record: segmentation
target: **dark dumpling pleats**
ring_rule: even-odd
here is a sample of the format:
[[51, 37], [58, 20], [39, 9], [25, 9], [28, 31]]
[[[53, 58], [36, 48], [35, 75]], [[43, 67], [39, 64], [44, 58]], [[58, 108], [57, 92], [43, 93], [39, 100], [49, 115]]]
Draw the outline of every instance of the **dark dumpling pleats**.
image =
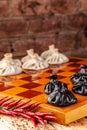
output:
[[72, 75], [71, 78], [72, 83], [74, 84], [72, 88], [73, 92], [79, 94], [87, 96], [87, 65], [81, 65], [80, 68], [81, 68], [80, 71]]
[[52, 105], [64, 107], [64, 106], [68, 106], [77, 102], [77, 98], [69, 91], [63, 92], [55, 91], [53, 92], [49, 95], [47, 101], [48, 99], [48, 103], [52, 104]]
[[73, 92], [75, 92], [75, 93], [87, 96], [87, 82], [81, 82], [74, 84], [72, 88]]
[[52, 75], [50, 78], [50, 82], [47, 83], [44, 88], [44, 91], [47, 95], [48, 93], [48, 98], [47, 99], [48, 103], [49, 103], [56, 106], [67, 106], [73, 104], [77, 102], [77, 98], [69, 91], [66, 83], [59, 81], [58, 80], [57, 75]]
[[81, 65], [80, 67], [80, 71], [76, 73], [71, 76], [71, 80], [73, 83], [77, 83], [81, 81], [86, 82], [87, 82], [87, 65]]
[[44, 92], [47, 94], [49, 94], [53, 92], [55, 88], [55, 83], [58, 82], [57, 77], [57, 75], [52, 75], [51, 77], [50, 75], [50, 80], [46, 85], [45, 83]]
[[52, 75], [50, 78], [50, 82], [47, 83], [44, 88], [44, 92], [47, 94], [53, 93], [52, 92], [57, 90], [62, 92], [68, 90], [67, 85], [64, 83], [57, 80], [57, 75]]
[[78, 72], [79, 73], [74, 74], [71, 76], [71, 80], [74, 84], [82, 81], [85, 82], [87, 82], [87, 75], [83, 74]]
[[52, 83], [50, 82], [46, 84], [44, 88], [44, 92], [47, 94], [49, 94], [53, 92], [54, 91], [55, 85]]

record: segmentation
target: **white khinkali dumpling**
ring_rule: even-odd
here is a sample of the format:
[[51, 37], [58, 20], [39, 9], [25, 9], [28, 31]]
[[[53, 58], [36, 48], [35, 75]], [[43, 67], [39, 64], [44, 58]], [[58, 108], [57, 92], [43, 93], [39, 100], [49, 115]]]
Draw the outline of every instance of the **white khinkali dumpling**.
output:
[[25, 56], [21, 59], [22, 63], [23, 63], [30, 59], [34, 53], [34, 50], [33, 49], [29, 49], [28, 51], [27, 49], [27, 56]]
[[22, 72], [22, 66], [20, 60], [16, 59], [13, 59], [12, 57], [12, 53], [7, 53], [3, 56], [5, 57], [0, 61], [0, 76], [3, 76], [14, 75], [18, 74]]
[[51, 56], [54, 52], [58, 51], [57, 47], [56, 49], [55, 46], [53, 44], [49, 46], [49, 49], [43, 52], [42, 52], [41, 56], [45, 61], [47, 57]]
[[49, 48], [49, 50], [45, 51], [41, 54], [41, 57], [49, 64], [61, 64], [69, 61], [68, 57], [67, 57], [63, 54], [59, 52], [57, 48], [56, 49], [54, 45], [50, 45]]
[[31, 58], [25, 61], [23, 64], [22, 68], [24, 69], [37, 70], [43, 69], [48, 67], [49, 66], [48, 63], [43, 60], [38, 54], [34, 53], [35, 54], [31, 55]]
[[48, 59], [44, 60], [49, 64], [61, 64], [69, 61], [67, 57], [64, 55], [60, 53], [55, 52], [50, 56], [46, 58]]

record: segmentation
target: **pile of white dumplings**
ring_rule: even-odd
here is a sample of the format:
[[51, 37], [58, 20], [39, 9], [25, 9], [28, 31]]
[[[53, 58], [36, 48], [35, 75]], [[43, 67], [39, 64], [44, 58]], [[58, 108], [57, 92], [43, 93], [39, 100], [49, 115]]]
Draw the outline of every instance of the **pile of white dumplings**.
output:
[[12, 53], [6, 53], [4, 54], [4, 58], [0, 60], [0, 76], [3, 76], [14, 75], [22, 73], [23, 69], [36, 70], [44, 69], [49, 67], [50, 64], [60, 64], [65, 63], [69, 61], [68, 57], [67, 57], [63, 54], [59, 52], [57, 48], [55, 48], [55, 47], [53, 44], [49, 46], [49, 49], [43, 52], [42, 53], [40, 56], [36, 53], [35, 53], [33, 49], [31, 49], [27, 50], [27, 55], [20, 60], [18, 59], [13, 59], [13, 57]]

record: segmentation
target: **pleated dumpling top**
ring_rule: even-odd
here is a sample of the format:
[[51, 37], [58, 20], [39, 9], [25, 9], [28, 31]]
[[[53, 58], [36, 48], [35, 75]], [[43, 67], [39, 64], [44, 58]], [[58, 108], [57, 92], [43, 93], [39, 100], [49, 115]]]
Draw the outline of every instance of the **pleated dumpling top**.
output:
[[21, 61], [18, 59], [13, 59], [12, 53], [5, 53], [4, 56], [4, 58], [0, 60], [0, 76], [4, 76], [13, 75], [20, 74], [22, 72], [22, 68]]
[[34, 49], [30, 49], [26, 51], [27, 53], [28, 54], [21, 59], [22, 63], [26, 62], [28, 60], [32, 57], [33, 54], [34, 56]]
[[[26, 58], [27, 60], [26, 59], [24, 63], [22, 58], [23, 65], [22, 66], [23, 69], [29, 69], [29, 70], [40, 70], [41, 69], [47, 68], [49, 66], [47, 62], [43, 60], [37, 53], [31, 53], [29, 54], [29, 57]], [[31, 57], [29, 58], [29, 57]]]
[[59, 52], [58, 48], [54, 48], [56, 47], [52, 44], [53, 45], [50, 45], [48, 50], [44, 51], [41, 55], [42, 58], [49, 64], [61, 64], [69, 61], [68, 57], [63, 54]]

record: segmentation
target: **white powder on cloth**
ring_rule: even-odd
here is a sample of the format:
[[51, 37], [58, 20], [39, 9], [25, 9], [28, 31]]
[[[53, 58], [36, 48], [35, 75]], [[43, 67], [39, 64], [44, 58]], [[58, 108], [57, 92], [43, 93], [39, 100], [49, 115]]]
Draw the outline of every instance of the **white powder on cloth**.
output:
[[18, 117], [14, 117], [10, 116], [0, 115], [0, 130], [87, 130], [87, 119], [85, 118], [79, 120], [72, 123], [68, 125], [63, 125], [53, 122], [46, 123], [45, 125], [42, 125], [38, 123], [35, 128], [32, 123], [27, 119], [19, 117], [18, 119]]
[[42, 125], [38, 123], [35, 128], [32, 123], [27, 119], [19, 117], [18, 119], [18, 117], [14, 117], [8, 116], [0, 115], [0, 130], [56, 130], [53, 126], [48, 123], [47, 123], [44, 125]]

